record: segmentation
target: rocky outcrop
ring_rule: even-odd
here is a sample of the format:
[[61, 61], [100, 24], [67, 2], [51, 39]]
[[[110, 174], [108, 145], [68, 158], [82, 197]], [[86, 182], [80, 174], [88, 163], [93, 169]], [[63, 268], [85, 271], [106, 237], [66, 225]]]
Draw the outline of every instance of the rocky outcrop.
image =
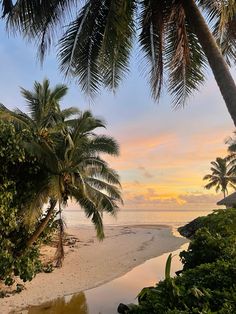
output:
[[178, 232], [184, 237], [190, 239], [193, 237], [197, 230], [203, 227], [203, 223], [205, 219], [205, 217], [198, 217], [189, 223], [183, 226], [178, 228]]

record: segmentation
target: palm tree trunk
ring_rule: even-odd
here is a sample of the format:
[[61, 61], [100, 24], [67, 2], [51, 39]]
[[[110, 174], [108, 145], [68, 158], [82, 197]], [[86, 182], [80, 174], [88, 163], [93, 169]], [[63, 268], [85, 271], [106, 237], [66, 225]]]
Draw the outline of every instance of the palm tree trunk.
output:
[[208, 60], [210, 66], [212, 70], [216, 81], [218, 85], [227, 107], [235, 126], [236, 126], [236, 86], [234, 81], [230, 73], [229, 68], [225, 61], [219, 48], [214, 37], [211, 32], [206, 22], [194, 0], [184, 0], [182, 1], [186, 16], [194, 30], [195, 33], [199, 41]]
[[50, 202], [50, 206], [45, 217], [43, 219], [40, 224], [31, 236], [26, 242], [26, 248], [30, 247], [38, 238], [40, 235], [44, 230], [48, 223], [55, 208], [57, 201], [55, 199], [51, 199]]
[[64, 237], [64, 223], [62, 218], [62, 214], [61, 201], [59, 201], [59, 222], [58, 229], [59, 227], [58, 234], [58, 240], [57, 247], [55, 255], [55, 265], [56, 267], [60, 267], [62, 266], [62, 262], [64, 258], [64, 247], [63, 243]]

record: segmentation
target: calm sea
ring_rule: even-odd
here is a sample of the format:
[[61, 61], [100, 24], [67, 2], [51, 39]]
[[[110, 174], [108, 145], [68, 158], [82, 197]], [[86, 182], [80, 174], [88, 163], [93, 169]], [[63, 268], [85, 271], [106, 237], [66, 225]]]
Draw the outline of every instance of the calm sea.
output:
[[[182, 225], [190, 221], [199, 216], [204, 216], [210, 213], [210, 210], [203, 211], [197, 210], [153, 210], [120, 210], [115, 218], [114, 217], [105, 213], [104, 212], [103, 221], [105, 225], [124, 225], [147, 224], [160, 224], [169, 225], [175, 227]], [[83, 211], [79, 210], [64, 209], [64, 218], [66, 223], [68, 227], [75, 227], [81, 225], [93, 225], [90, 221], [85, 215]]]

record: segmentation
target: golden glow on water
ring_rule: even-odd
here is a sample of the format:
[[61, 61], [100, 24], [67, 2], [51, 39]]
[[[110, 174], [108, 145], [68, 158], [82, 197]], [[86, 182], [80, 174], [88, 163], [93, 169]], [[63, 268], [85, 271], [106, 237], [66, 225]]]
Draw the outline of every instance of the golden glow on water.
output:
[[55, 300], [56, 301], [48, 302], [39, 307], [35, 306], [30, 307], [28, 311], [29, 314], [38, 314], [42, 313], [47, 314], [66, 314], [64, 313], [73, 314], [88, 314], [88, 306], [87, 306], [85, 294], [83, 292], [76, 294], [69, 297], [60, 298]]
[[[154, 286], [159, 280], [163, 279], [165, 265], [169, 252], [160, 256], [147, 261], [141, 265], [138, 266], [123, 276], [96, 288], [92, 289], [62, 298], [60, 298], [52, 302], [48, 302], [40, 306], [28, 308], [28, 314], [113, 314], [117, 313], [117, 308], [119, 303], [135, 303], [137, 295], [142, 288], [146, 286]], [[172, 276], [176, 271], [181, 269], [181, 264], [178, 257], [180, 251], [187, 248], [188, 244], [184, 244], [181, 248], [173, 253], [174, 257], [172, 261]]]
[[[188, 222], [199, 216], [207, 215], [211, 211], [191, 211], [187, 210], [177, 211], [176, 210], [172, 211], [167, 210], [159, 211], [147, 211], [149, 210], [141, 211], [134, 211], [120, 210], [116, 218], [105, 213], [104, 212], [103, 220], [105, 225], [121, 225], [154, 224], [166, 225], [175, 226], [183, 225]], [[78, 227], [78, 224], [83, 225], [93, 225], [86, 217], [83, 211], [73, 210], [74, 211], [64, 210], [64, 216], [65, 220], [68, 226]]]

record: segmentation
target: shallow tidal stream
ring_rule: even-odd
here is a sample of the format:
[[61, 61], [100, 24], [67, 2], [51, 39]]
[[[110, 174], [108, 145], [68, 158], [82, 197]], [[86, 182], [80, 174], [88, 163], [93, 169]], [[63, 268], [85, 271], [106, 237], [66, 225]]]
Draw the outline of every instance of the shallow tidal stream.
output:
[[[68, 295], [50, 302], [45, 303], [39, 306], [33, 306], [28, 309], [28, 314], [116, 314], [119, 303], [137, 303], [136, 297], [142, 288], [155, 285], [159, 280], [164, 279], [165, 265], [169, 252], [158, 257], [153, 258], [134, 268], [124, 275], [100, 286], [76, 294]], [[179, 249], [173, 252], [172, 267], [171, 266], [172, 275], [174, 275], [176, 271], [181, 269], [181, 263], [178, 256], [180, 252], [188, 247], [187, 242]]]

